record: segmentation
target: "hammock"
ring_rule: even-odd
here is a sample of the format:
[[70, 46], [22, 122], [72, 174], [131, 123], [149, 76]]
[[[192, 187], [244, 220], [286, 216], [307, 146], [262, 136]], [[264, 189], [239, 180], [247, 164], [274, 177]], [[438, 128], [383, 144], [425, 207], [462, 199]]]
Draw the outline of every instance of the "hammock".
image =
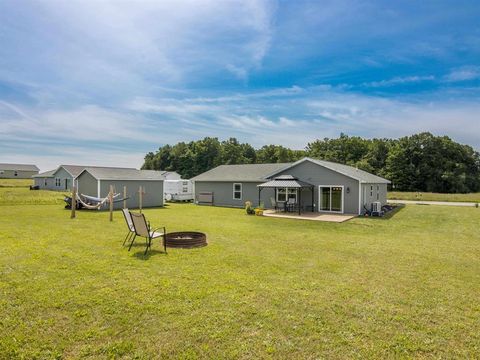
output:
[[[98, 203], [95, 205], [85, 203], [77, 193], [76, 195], [77, 201], [79, 201], [85, 208], [90, 209], [98, 209], [102, 207], [105, 203], [109, 202], [109, 197], [103, 198], [104, 199], [81, 194], [82, 196], [83, 197], [87, 199]], [[130, 197], [128, 197], [121, 199], [114, 199], [120, 195], [121, 194], [116, 194], [113, 196], [114, 200], [113, 203], [120, 202], [128, 199]]]
[[[86, 199], [94, 202], [98, 202], [98, 203], [103, 201], [109, 197], [103, 198], [95, 197], [83, 194], [80, 195], [85, 198], [87, 198]], [[119, 194], [121, 193], [116, 193], [118, 194], [114, 194], [113, 197], [114, 199], [121, 195]], [[78, 197], [78, 194], [77, 195]]]
[[85, 203], [77, 193], [76, 196], [76, 200], [80, 202], [85, 208], [90, 209], [98, 209], [104, 204], [108, 201], [108, 197], [107, 197], [103, 199], [98, 204], [94, 205], [89, 204]]

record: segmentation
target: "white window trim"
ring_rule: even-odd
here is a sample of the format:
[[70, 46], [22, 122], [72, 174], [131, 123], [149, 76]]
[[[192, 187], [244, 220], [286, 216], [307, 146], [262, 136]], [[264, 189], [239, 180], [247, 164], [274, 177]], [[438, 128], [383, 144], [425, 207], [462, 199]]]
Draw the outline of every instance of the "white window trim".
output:
[[[243, 184], [241, 183], [233, 183], [232, 192], [233, 201], [234, 200], [242, 200], [243, 196]], [[236, 192], [240, 192], [240, 198], [236, 198], [235, 195]], [[240, 185], [240, 190], [237, 190], [235, 189], [236, 185]]]
[[[290, 192], [295, 194], [295, 203], [299, 202], [298, 201], [298, 189], [296, 188], [292, 188], [285, 187], [281, 188], [278, 188], [276, 192], [276, 202], [281, 202], [279, 203], [287, 202], [289, 198], [288, 196], [290, 190]], [[285, 195], [286, 199], [284, 200], [279, 200], [278, 195], [279, 197], [279, 189], [285, 189]]]
[[[345, 189], [344, 185], [319, 185], [318, 188], [319, 201], [318, 204], [318, 210], [319, 212], [338, 213], [344, 213], [344, 205]], [[340, 211], [326, 210], [321, 210], [321, 201], [322, 197], [321, 190], [322, 187], [332, 188], [333, 187], [338, 187], [342, 188], [341, 206], [341, 210]], [[331, 206], [331, 190], [330, 192], [330, 208]]]

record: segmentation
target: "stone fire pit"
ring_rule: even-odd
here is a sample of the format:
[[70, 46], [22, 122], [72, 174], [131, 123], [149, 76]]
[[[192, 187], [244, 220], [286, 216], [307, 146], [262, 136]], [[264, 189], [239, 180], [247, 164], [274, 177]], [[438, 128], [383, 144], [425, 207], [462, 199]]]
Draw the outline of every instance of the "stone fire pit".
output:
[[199, 232], [174, 232], [170, 233], [167, 233], [166, 238], [166, 246], [172, 248], [191, 248], [202, 247], [207, 245], [206, 234]]

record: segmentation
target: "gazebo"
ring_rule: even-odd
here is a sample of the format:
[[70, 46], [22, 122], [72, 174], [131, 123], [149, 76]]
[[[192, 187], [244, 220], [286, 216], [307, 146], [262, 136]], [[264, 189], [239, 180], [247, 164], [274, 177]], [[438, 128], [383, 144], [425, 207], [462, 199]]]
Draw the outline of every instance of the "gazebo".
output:
[[298, 206], [298, 214], [301, 215], [301, 196], [302, 190], [307, 188], [311, 190], [312, 202], [312, 208], [314, 203], [314, 188], [315, 186], [306, 182], [299, 180], [295, 177], [291, 175], [281, 175], [270, 180], [257, 186], [259, 191], [258, 193], [259, 205], [260, 203], [261, 195], [261, 191], [265, 188], [271, 188], [275, 189], [275, 199], [277, 202], [277, 192], [281, 189], [285, 189], [285, 202], [288, 202], [289, 197], [289, 190], [294, 189], [298, 195], [298, 198], [296, 198]]

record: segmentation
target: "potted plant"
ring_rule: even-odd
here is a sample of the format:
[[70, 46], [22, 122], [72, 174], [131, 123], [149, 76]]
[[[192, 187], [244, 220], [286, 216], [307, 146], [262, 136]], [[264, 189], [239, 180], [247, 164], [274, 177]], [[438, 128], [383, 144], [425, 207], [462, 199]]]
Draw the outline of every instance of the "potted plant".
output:
[[260, 206], [254, 209], [255, 213], [255, 215], [259, 216], [263, 216], [264, 209], [264, 205], [261, 201]]
[[245, 204], [245, 210], [247, 215], [252, 215], [256, 213], [254, 208], [252, 207], [252, 203], [250, 201], [246, 201]]

